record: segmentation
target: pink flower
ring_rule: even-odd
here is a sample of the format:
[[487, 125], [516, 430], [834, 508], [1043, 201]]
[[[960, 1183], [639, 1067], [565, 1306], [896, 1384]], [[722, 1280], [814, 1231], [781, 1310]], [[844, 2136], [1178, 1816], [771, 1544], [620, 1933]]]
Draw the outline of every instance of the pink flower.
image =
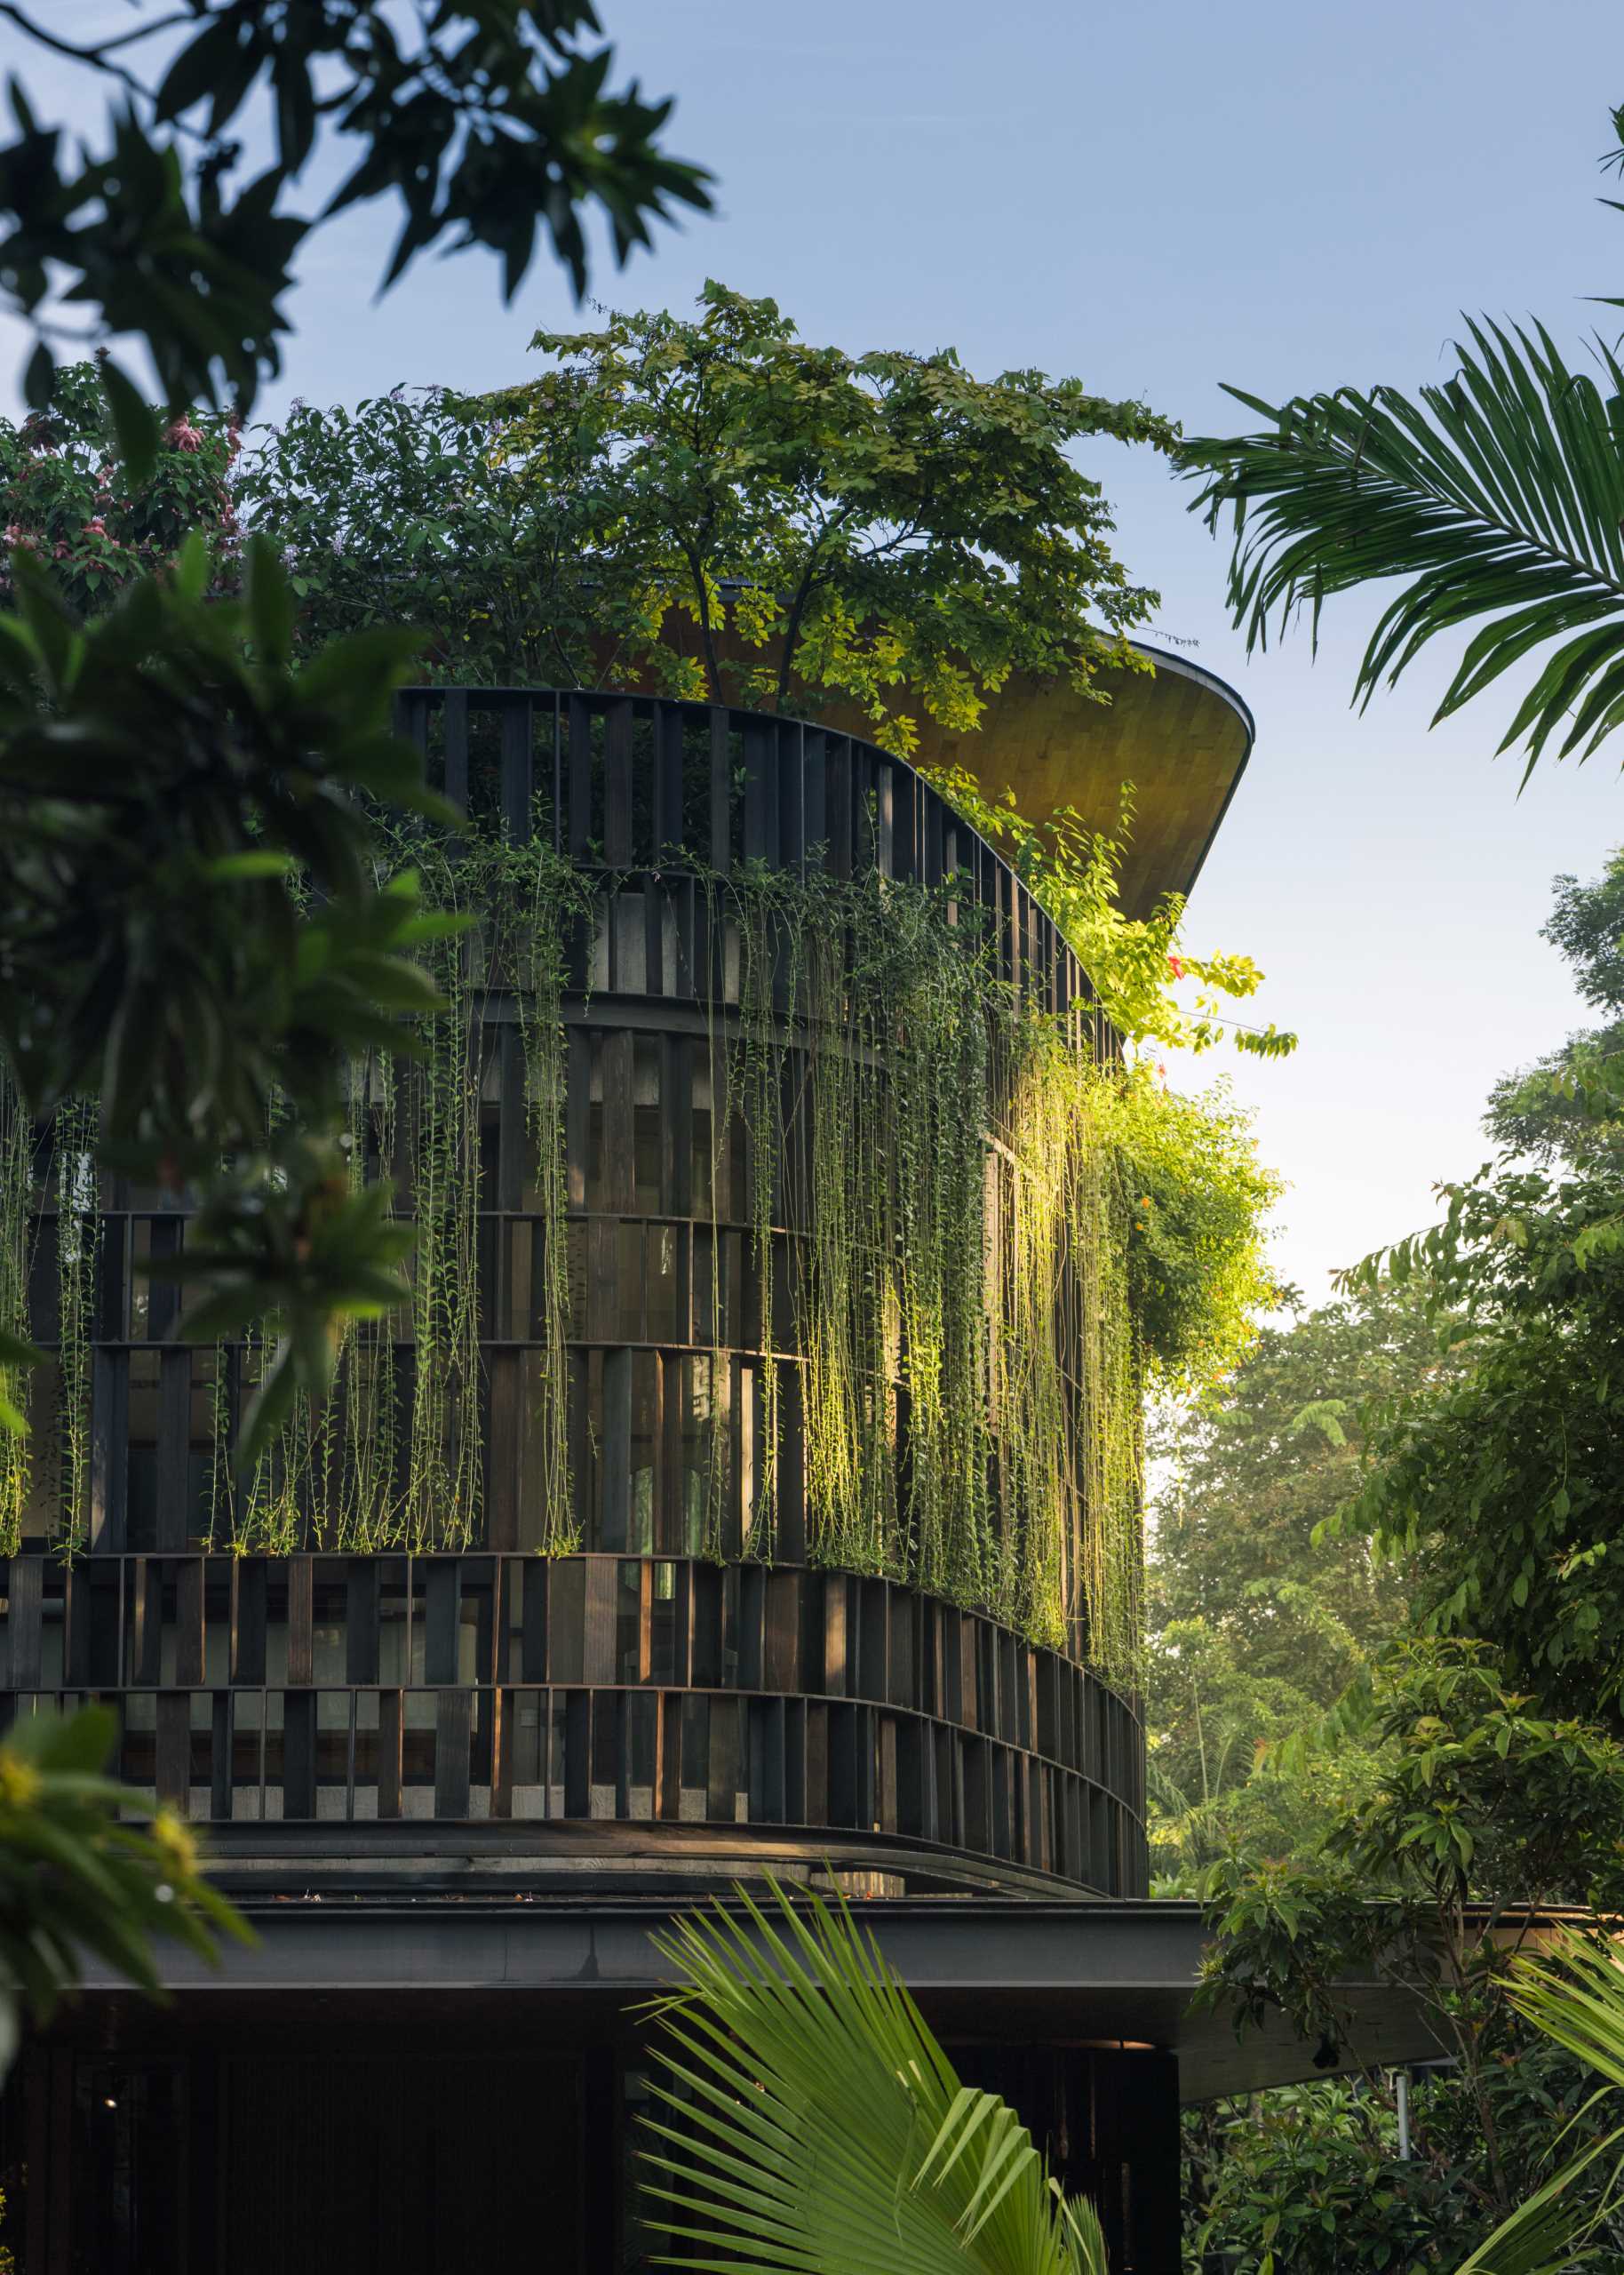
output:
[[166, 440], [174, 446], [187, 452], [196, 452], [203, 446], [203, 437], [202, 433], [183, 416], [172, 422], [166, 431]]
[[104, 520], [99, 515], [87, 522], [84, 527], [86, 533], [92, 533], [105, 537], [107, 533]]
[[1166, 959], [1170, 974], [1176, 979], [1181, 979], [1185, 976], [1186, 967], [1182, 958], [1171, 953]]

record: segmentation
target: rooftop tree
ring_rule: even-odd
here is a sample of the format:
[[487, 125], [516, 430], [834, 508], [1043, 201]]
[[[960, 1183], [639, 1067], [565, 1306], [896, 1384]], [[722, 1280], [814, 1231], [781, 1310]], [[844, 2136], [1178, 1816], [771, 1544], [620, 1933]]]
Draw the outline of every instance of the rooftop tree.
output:
[[[595, 332], [539, 331], [531, 344], [553, 360], [542, 378], [484, 399], [501, 426], [497, 448], [525, 485], [554, 494], [561, 463], [575, 470], [571, 496], [589, 575], [621, 609], [640, 608], [649, 636], [626, 645], [625, 668], [649, 670], [671, 691], [804, 714], [832, 697], [857, 705], [882, 745], [905, 754], [916, 740], [910, 700], [947, 724], [975, 726], [984, 695], [1016, 670], [1067, 677], [1085, 689], [1103, 665], [1137, 662], [1126, 635], [1147, 620], [1158, 596], [1132, 582], [1109, 547], [1113, 523], [1099, 484], [1074, 462], [1074, 445], [1097, 436], [1172, 450], [1175, 430], [1142, 403], [1093, 396], [1079, 380], [1020, 370], [978, 380], [952, 353], [847, 352], [805, 343], [774, 300], [748, 298], [711, 283], [691, 319], [664, 313], [613, 315]], [[669, 637], [673, 614], [694, 627], [691, 657]]]

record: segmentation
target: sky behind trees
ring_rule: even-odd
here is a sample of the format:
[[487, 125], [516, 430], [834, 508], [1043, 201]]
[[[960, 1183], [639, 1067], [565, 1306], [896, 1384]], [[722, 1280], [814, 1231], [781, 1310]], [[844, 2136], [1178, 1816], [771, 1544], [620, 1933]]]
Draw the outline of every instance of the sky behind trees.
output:
[[[1270, 398], [1342, 383], [1413, 385], [1445, 374], [1459, 309], [1543, 317], [1566, 348], [1610, 312], [1584, 296], [1624, 290], [1624, 219], [1597, 205], [1611, 103], [1624, 100], [1624, 28], [1605, 0], [1546, 0], [1536, 33], [1524, 0], [1391, 0], [1315, 11], [1282, 0], [1170, 0], [1154, 12], [1042, 0], [821, 0], [816, 11], [723, 0], [601, 0], [625, 69], [679, 99], [671, 146], [717, 172], [720, 207], [620, 275], [601, 262], [593, 291], [609, 306], [687, 305], [706, 275], [780, 299], [809, 338], [861, 347], [956, 346], [974, 369], [1038, 365], [1114, 396], [1138, 393], [1196, 432], [1246, 422], [1218, 389], [1226, 378]], [[1223, 559], [1157, 459], [1101, 443], [1087, 460], [1118, 505], [1119, 550], [1134, 575], [1163, 591], [1159, 633], [1240, 689], [1258, 718], [1258, 747], [1191, 905], [1191, 945], [1248, 951], [1270, 974], [1261, 1015], [1302, 1032], [1300, 1054], [1282, 1064], [1223, 1061], [1257, 1112], [1261, 1147], [1293, 1182], [1280, 1216], [1279, 1268], [1320, 1301], [1329, 1269], [1429, 1219], [1433, 1180], [1472, 1169], [1488, 1151], [1477, 1121], [1493, 1077], [1552, 1044], [1582, 1017], [1558, 957], [1536, 938], [1556, 870], [1592, 874], [1624, 833], [1624, 783], [1614, 758], [1540, 770], [1519, 801], [1516, 762], [1491, 761], [1506, 700], [1427, 732], [1445, 659], [1357, 719], [1346, 701], [1373, 605], [1356, 598], [1328, 618], [1317, 665], [1303, 634], [1250, 665], [1222, 611]], [[575, 321], [563, 275], [543, 261], [506, 312], [483, 256], [424, 265], [374, 307], [388, 222], [363, 214], [320, 235], [303, 264], [286, 384], [264, 401], [352, 399], [404, 379], [486, 387], [524, 375], [531, 331]], [[84, 97], [7, 35], [4, 59], [54, 112]], [[112, 0], [65, 0], [63, 28], [125, 21]], [[13, 399], [17, 354], [0, 338], [0, 374]]]

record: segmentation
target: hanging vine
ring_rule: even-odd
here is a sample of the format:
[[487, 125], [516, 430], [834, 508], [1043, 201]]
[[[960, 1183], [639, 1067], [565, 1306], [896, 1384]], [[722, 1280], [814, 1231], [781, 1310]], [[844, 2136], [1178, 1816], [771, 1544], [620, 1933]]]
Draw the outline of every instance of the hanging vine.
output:
[[[33, 1127], [8, 1074], [0, 1068], [0, 1331], [26, 1341], [30, 1336], [28, 1290], [34, 1231]], [[31, 1438], [17, 1429], [0, 1430], [0, 1553], [15, 1553], [20, 1543], [24, 1516], [29, 1503], [32, 1474]], [[11, 1365], [0, 1367], [0, 1395], [19, 1420], [28, 1409], [28, 1382], [27, 1369]]]
[[[372, 1552], [398, 1543], [399, 1371], [396, 1356], [397, 1320], [388, 1316], [377, 1321], [347, 1322], [328, 1415], [326, 1475], [336, 1503], [336, 1545], [360, 1553]], [[357, 1190], [367, 1182], [376, 1146], [376, 1174], [387, 1176], [395, 1155], [397, 1135], [397, 1066], [391, 1053], [374, 1050], [351, 1065], [348, 1091], [347, 1155], [351, 1186]]]
[[92, 1433], [92, 1343], [101, 1224], [96, 1151], [100, 1116], [97, 1101], [76, 1097], [60, 1107], [53, 1127], [54, 1170], [57, 1199], [58, 1387], [59, 1538], [65, 1554], [71, 1558], [88, 1535]]
[[539, 1279], [532, 1288], [533, 1356], [529, 1388], [536, 1402], [536, 1471], [527, 1481], [544, 1553], [565, 1553], [580, 1547], [569, 1449], [569, 1345], [571, 1307], [564, 1136], [569, 1063], [563, 1008], [569, 935], [589, 917], [593, 896], [577, 873], [538, 834], [524, 846], [499, 848], [498, 906], [503, 937], [499, 957], [511, 974], [524, 1062], [526, 1142], [535, 1174], [534, 1203], [540, 1225]]
[[[712, 958], [699, 982], [709, 1058], [710, 1323], [683, 1368], [699, 1443], [690, 1459], [686, 1544], [699, 1554], [771, 1559], [781, 1548], [784, 1382], [798, 1373], [807, 1554], [815, 1564], [908, 1581], [1133, 1681], [1139, 1667], [1142, 1593], [1141, 1385], [1145, 1363], [1206, 1364], [1216, 1331], [1195, 1281], [1246, 1292], [1232, 1269], [1254, 1201], [1234, 1175], [1209, 1206], [1185, 1155], [1201, 1138], [1186, 1101], [1170, 1122], [1142, 1079], [1092, 1061], [1079, 1035], [1022, 1002], [1000, 978], [977, 912], [920, 887], [752, 867], [698, 880]], [[259, 1552], [458, 1548], [483, 1537], [481, 1216], [488, 1038], [517, 1029], [523, 1069], [525, 1220], [533, 1223], [524, 1389], [526, 1537], [548, 1554], [583, 1546], [569, 1418], [585, 1386], [572, 1363], [565, 1003], [577, 933], [613, 922], [616, 881], [580, 871], [540, 837], [521, 845], [474, 833], [458, 847], [404, 836], [392, 855], [420, 872], [428, 905], [458, 921], [422, 947], [448, 1008], [419, 1022], [400, 1056], [378, 1050], [350, 1070], [350, 1177], [397, 1175], [418, 1234], [400, 1313], [346, 1328], [330, 1397], [297, 1409], [247, 1479], [233, 1474], [229, 1448], [238, 1407], [267, 1361], [263, 1334], [214, 1350], [211, 1537]], [[56, 1128], [60, 1531], [70, 1552], [88, 1522], [91, 1315], [96, 1279], [95, 1109], [74, 1104]], [[24, 1332], [34, 1209], [33, 1135], [9, 1089], [0, 1089], [0, 1324]], [[28, 1439], [0, 1435], [0, 1546], [15, 1543], [36, 1484]], [[738, 1349], [755, 1398], [752, 1455], [741, 1479], [726, 1376]], [[727, 1316], [727, 1243], [744, 1241], [749, 1321]]]

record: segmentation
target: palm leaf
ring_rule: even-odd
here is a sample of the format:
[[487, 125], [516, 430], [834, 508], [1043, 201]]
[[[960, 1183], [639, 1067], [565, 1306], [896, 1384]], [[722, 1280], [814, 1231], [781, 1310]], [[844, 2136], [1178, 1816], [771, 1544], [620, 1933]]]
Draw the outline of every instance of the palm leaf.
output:
[[1280, 409], [1233, 387], [1225, 390], [1269, 424], [1257, 433], [1186, 443], [1184, 471], [1203, 485], [1192, 504], [1215, 532], [1227, 513], [1233, 533], [1228, 601], [1252, 651], [1306, 606], [1315, 624], [1326, 597], [1380, 580], [1406, 580], [1381, 617], [1359, 666], [1354, 699], [1363, 705], [1439, 635], [1476, 626], [1434, 722], [1479, 695], [1520, 660], [1549, 647], [1499, 747], [1525, 742], [1529, 770], [1556, 737], [1559, 754], [1588, 756], [1624, 714], [1624, 371], [1604, 344], [1596, 345], [1596, 378], [1568, 370], [1544, 327], [1506, 327], [1470, 322], [1455, 377], [1410, 399], [1388, 386], [1296, 399]]
[[[1587, 2247], [1624, 2192], [1624, 2122], [1593, 2132], [1586, 2145], [1491, 2235], [1457, 2270], [1457, 2275], [1561, 2275], [1577, 2264], [1590, 2263]], [[1571, 2133], [1592, 2127], [1596, 2112], [1612, 2098], [1608, 2089], [1624, 2087], [1624, 1970], [1612, 1951], [1574, 1936], [1558, 1946], [1556, 1966], [1524, 1954], [1515, 1962], [1510, 2001], [1524, 2017], [1601, 2075], [1606, 2085], [1586, 2103], [1564, 2130]], [[1611, 2158], [1613, 2168], [1600, 2190], [1577, 2201], [1577, 2184], [1593, 2167]]]
[[811, 1898], [803, 1907], [775, 1887], [776, 1918], [743, 1895], [743, 1920], [720, 1910], [691, 1917], [654, 1941], [684, 1987], [660, 2005], [662, 2073], [653, 2084], [660, 2111], [649, 2119], [648, 2193], [666, 2206], [672, 2231], [689, 2248], [668, 2264], [736, 2275], [957, 2275], [979, 2268], [1007, 2275], [1108, 2275], [1103, 2238], [1090, 2207], [1065, 2200], [1021, 2121], [999, 2096], [962, 2087], [905, 1989], [848, 1912]]

